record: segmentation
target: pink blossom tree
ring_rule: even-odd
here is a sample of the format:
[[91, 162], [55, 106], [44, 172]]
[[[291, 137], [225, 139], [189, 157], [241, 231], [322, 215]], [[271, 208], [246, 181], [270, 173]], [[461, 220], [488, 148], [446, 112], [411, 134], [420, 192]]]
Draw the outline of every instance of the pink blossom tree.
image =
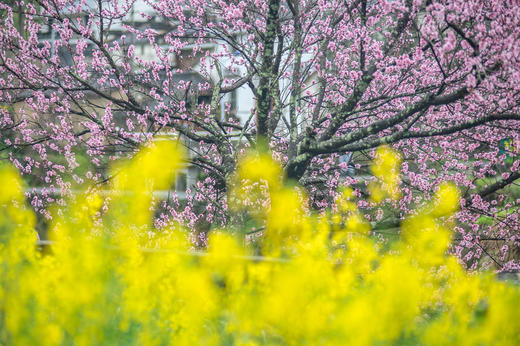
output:
[[[43, 186], [43, 199], [35, 196], [32, 203], [42, 210], [53, 188], [66, 193], [73, 186], [63, 175], [71, 175], [77, 183], [96, 184], [108, 178], [101, 169], [107, 160], [132, 153], [138, 145], [158, 133], [179, 135], [189, 142], [191, 164], [199, 166], [206, 174], [192, 189], [184, 209], [171, 202], [163, 219], [173, 216], [194, 226], [203, 219], [210, 223], [225, 223], [229, 220], [224, 189], [241, 151], [247, 146], [268, 146], [283, 166], [287, 177], [297, 181], [308, 190], [316, 208], [328, 207], [339, 184], [356, 184], [356, 178], [344, 177], [345, 165], [338, 157], [353, 152], [358, 171], [365, 169], [361, 159], [382, 144], [393, 145], [403, 153], [403, 197], [390, 218], [388, 212], [360, 202], [371, 222], [394, 225], [401, 217], [428, 197], [441, 180], [454, 180], [463, 193], [455, 251], [472, 267], [486, 251], [498, 267], [511, 268], [516, 264], [489, 254], [489, 242], [498, 241], [506, 253], [518, 248], [519, 197], [509, 192], [520, 177], [518, 155], [520, 147], [520, 6], [517, 1], [461, 0], [396, 0], [392, 1], [342, 0], [13, 0], [0, 3], [0, 103], [1, 153]], [[255, 103], [249, 118], [241, 120], [230, 115], [229, 94], [243, 87], [249, 90]], [[78, 169], [78, 152], [87, 154], [94, 168], [82, 172]], [[144, 42], [150, 50], [146, 58], [138, 49]]]

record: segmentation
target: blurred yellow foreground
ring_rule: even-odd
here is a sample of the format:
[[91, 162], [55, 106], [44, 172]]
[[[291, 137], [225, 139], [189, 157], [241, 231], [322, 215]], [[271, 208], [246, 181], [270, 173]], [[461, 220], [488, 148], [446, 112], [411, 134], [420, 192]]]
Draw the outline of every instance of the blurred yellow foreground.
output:
[[[403, 223], [400, 240], [383, 252], [370, 237], [370, 227], [356, 206], [352, 191], [347, 188], [337, 202], [335, 212], [315, 217], [306, 209], [306, 198], [300, 189], [284, 184], [281, 167], [266, 154], [250, 153], [241, 162], [234, 177], [230, 179], [228, 202], [231, 209], [237, 211], [247, 209], [251, 216], [266, 226], [255, 253], [239, 238], [224, 230], [211, 232], [206, 252], [193, 252], [187, 240], [187, 232], [177, 225], [161, 231], [153, 228], [152, 190], [169, 189], [176, 169], [181, 166], [181, 151], [170, 141], [158, 141], [143, 148], [133, 160], [114, 167], [109, 199], [93, 194], [76, 195], [65, 208], [55, 210], [50, 233], [54, 244], [43, 252], [37, 248], [33, 214], [25, 205], [20, 177], [11, 167], [0, 167], [0, 345], [183, 345], [330, 344], [334, 345], [415, 344], [463, 345], [476, 344], [520, 344], [520, 291], [516, 286], [496, 281], [491, 274], [467, 274], [453, 257], [446, 255], [451, 235], [449, 229], [459, 202], [457, 189], [451, 184], [441, 185], [434, 199]], [[388, 147], [378, 149], [372, 171], [379, 181], [370, 185], [371, 203], [399, 198], [399, 156]]]

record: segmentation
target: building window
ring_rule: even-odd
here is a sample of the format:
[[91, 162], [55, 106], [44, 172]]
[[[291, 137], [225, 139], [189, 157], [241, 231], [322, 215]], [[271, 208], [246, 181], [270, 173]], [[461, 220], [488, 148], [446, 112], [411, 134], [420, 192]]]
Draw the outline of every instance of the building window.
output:
[[177, 173], [175, 185], [175, 191], [178, 192], [186, 192], [187, 186], [187, 174], [184, 172], [180, 172], [178, 173]]
[[230, 97], [230, 105], [231, 103], [230, 111], [230, 115], [235, 116], [237, 111], [237, 91], [236, 89], [232, 91]]

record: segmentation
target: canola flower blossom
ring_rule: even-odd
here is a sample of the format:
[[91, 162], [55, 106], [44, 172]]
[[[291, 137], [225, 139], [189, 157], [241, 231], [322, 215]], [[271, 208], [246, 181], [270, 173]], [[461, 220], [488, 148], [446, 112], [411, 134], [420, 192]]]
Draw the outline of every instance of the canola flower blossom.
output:
[[[0, 345], [96, 345], [100, 344], [173, 345], [347, 344], [358, 345], [389, 344], [466, 345], [489, 344], [506, 345], [520, 343], [520, 292], [517, 286], [497, 281], [490, 273], [468, 274], [452, 256], [447, 255], [454, 213], [458, 207], [458, 193], [454, 185], [441, 185], [432, 202], [409, 217], [402, 223], [401, 238], [388, 249], [383, 249], [370, 237], [370, 227], [354, 203], [352, 189], [345, 189], [338, 200], [337, 212], [319, 216], [306, 213], [301, 194], [275, 177], [281, 170], [265, 157], [249, 156], [239, 165], [237, 183], [250, 184], [252, 180], [267, 181], [271, 202], [270, 209], [264, 212], [266, 230], [260, 245], [261, 257], [256, 255], [243, 241], [225, 230], [210, 232], [208, 249], [202, 253], [192, 253], [185, 232], [177, 225], [159, 230], [152, 228], [151, 190], [170, 186], [174, 170], [181, 166], [181, 152], [172, 142], [161, 141], [145, 148], [132, 160], [117, 167], [108, 209], [98, 221], [102, 200], [98, 195], [84, 194], [72, 199], [63, 213], [56, 213], [50, 232], [54, 244], [42, 251], [35, 246], [34, 215], [25, 205], [20, 178], [12, 167], [0, 166], [0, 181], [3, 186], [0, 201]], [[377, 192], [393, 197], [396, 179], [383, 180], [385, 169], [373, 170], [383, 182]], [[386, 156], [395, 154], [384, 149], [383, 165], [392, 166], [392, 174], [398, 174], [397, 159]], [[270, 169], [261, 170], [249, 160], [256, 160]]]
[[371, 171], [380, 182], [380, 184], [373, 182], [368, 186], [371, 194], [371, 200], [377, 203], [381, 202], [386, 197], [396, 200], [402, 196], [399, 188], [400, 180], [399, 168], [401, 164], [401, 157], [396, 151], [387, 145], [383, 145], [376, 149], [375, 158], [370, 168]]

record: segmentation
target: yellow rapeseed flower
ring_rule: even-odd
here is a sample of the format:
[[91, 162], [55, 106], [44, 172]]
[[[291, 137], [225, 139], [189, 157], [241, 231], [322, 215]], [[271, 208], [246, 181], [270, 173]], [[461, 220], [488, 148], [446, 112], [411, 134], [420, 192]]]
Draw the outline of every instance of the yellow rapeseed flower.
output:
[[[243, 193], [244, 209], [264, 206], [256, 221], [265, 226], [259, 248], [246, 247], [244, 240], [225, 229], [210, 232], [208, 249], [194, 252], [188, 240], [188, 234], [179, 224], [157, 230], [153, 225], [150, 192], [157, 188], [168, 188], [174, 171], [182, 162], [177, 147], [162, 141], [142, 149], [134, 159], [119, 165], [112, 187], [116, 190], [107, 202], [95, 194], [80, 193], [61, 209], [54, 209], [50, 232], [54, 244], [42, 252], [35, 244], [35, 216], [25, 207], [19, 175], [11, 168], [0, 169], [0, 184], [9, 185], [9, 191], [1, 195], [0, 222], [0, 345], [87, 345], [110, 344], [159, 345], [229, 344], [252, 345], [293, 344], [354, 345], [399, 344], [507, 345], [520, 343], [520, 289], [514, 285], [496, 281], [491, 274], [467, 273], [455, 257], [447, 254], [451, 233], [446, 222], [458, 210], [459, 196], [454, 184], [442, 184], [432, 201], [402, 222], [401, 237], [387, 247], [374, 238], [350, 189], [346, 188], [336, 202], [337, 209], [318, 215], [307, 210], [305, 197], [297, 189], [284, 186], [280, 167], [267, 156], [253, 154], [239, 164], [238, 187], [230, 192]], [[391, 190], [399, 186], [398, 168], [400, 160], [389, 147], [378, 149], [373, 173], [379, 179], [382, 198], [398, 196]], [[103, 202], [109, 207], [100, 223], [94, 221]], [[267, 197], [258, 203], [253, 199]]]

